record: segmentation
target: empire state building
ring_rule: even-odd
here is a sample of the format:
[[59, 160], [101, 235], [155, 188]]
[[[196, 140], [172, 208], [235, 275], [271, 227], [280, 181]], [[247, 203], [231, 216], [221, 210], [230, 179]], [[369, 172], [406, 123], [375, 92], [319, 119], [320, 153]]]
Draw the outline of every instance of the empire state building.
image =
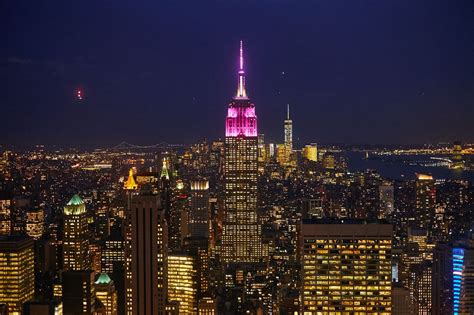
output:
[[261, 229], [257, 219], [257, 196], [258, 156], [257, 123], [254, 104], [249, 100], [245, 87], [245, 77], [242, 41], [240, 41], [240, 65], [238, 73], [238, 86], [236, 95], [229, 104], [226, 122], [224, 179], [225, 183], [225, 217], [223, 227], [221, 250], [221, 257], [225, 263], [251, 263], [260, 262], [263, 257]]

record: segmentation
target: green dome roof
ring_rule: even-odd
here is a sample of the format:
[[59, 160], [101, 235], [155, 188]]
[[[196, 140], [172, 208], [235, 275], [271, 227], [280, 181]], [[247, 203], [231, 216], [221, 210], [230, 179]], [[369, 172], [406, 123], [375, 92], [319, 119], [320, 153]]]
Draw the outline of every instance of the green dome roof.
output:
[[79, 205], [84, 204], [84, 202], [80, 197], [79, 195], [75, 194], [67, 204], [68, 206], [75, 205]]
[[86, 213], [86, 209], [84, 201], [76, 194], [71, 199], [64, 208], [64, 213], [67, 215], [79, 215], [85, 213]]
[[101, 273], [96, 282], [94, 283], [97, 284], [108, 284], [112, 281], [108, 275], [107, 273]]

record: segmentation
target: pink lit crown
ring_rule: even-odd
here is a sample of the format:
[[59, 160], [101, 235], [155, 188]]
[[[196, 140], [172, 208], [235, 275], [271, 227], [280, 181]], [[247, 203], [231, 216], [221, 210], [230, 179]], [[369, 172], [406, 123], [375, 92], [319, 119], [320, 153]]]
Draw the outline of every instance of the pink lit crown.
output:
[[229, 106], [226, 121], [226, 136], [229, 137], [245, 136], [246, 137], [257, 137], [257, 118], [255, 114], [255, 107], [249, 102], [245, 102], [245, 104], [237, 104], [241, 102], [232, 102]]

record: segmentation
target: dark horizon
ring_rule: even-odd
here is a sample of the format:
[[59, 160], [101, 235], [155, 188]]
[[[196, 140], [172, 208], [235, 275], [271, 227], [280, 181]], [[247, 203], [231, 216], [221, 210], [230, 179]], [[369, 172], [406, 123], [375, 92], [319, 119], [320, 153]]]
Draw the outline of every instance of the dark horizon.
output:
[[[109, 147], [124, 141], [134, 144], [147, 145], [162, 142], [188, 144], [203, 138], [214, 139], [223, 137], [226, 108], [236, 90], [239, 40], [244, 40], [247, 72], [247, 87], [250, 98], [256, 106], [260, 133], [264, 133], [268, 142], [283, 142], [283, 122], [288, 102], [291, 106], [295, 143], [342, 143], [346, 144], [385, 143], [416, 144], [460, 141], [474, 143], [474, 43], [474, 3], [470, 1], [419, 1], [415, 3], [377, 2], [300, 2], [297, 7], [289, 1], [268, 1], [256, 3], [238, 1], [220, 2], [145, 2], [138, 5], [128, 1], [111, 3], [86, 1], [75, 7], [59, 1], [44, 3], [21, 1], [9, 2], [4, 12], [8, 31], [1, 79], [4, 120], [0, 127], [1, 145], [32, 146], [36, 144], [70, 146]], [[83, 101], [76, 98], [77, 89], [83, 90]]]

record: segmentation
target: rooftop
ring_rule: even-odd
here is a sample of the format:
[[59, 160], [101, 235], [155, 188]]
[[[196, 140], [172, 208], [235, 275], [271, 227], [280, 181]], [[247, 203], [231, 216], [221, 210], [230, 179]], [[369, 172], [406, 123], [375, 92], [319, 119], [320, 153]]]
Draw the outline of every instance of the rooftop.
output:
[[108, 284], [112, 281], [108, 275], [107, 273], [101, 273], [97, 280], [96, 280], [95, 284]]
[[80, 197], [79, 195], [75, 194], [70, 200], [67, 204], [69, 206], [75, 206], [79, 205], [84, 204], [84, 202]]

